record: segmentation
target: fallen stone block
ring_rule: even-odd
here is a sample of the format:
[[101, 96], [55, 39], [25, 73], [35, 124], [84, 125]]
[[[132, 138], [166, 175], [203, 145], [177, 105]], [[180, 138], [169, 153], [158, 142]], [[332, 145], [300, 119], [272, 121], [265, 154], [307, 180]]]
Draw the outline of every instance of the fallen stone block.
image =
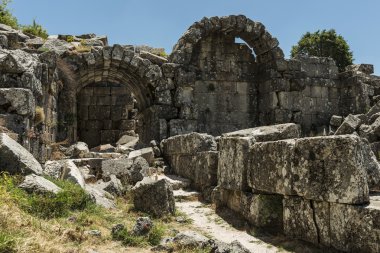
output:
[[65, 154], [73, 158], [84, 158], [87, 153], [89, 153], [89, 149], [87, 144], [83, 142], [78, 142], [72, 145], [66, 150]]
[[51, 193], [56, 194], [63, 189], [60, 188], [52, 182], [40, 176], [38, 176], [33, 174], [25, 177], [25, 180], [18, 187], [32, 194], [33, 193], [42, 194]]
[[133, 202], [136, 209], [150, 214], [155, 217], [161, 217], [165, 215], [174, 215], [175, 211], [175, 201], [172, 188], [169, 182], [164, 179], [157, 181], [155, 181], [149, 178], [145, 178], [132, 188], [133, 198]]
[[292, 123], [287, 123], [285, 124], [281, 124], [269, 126], [265, 126], [257, 127], [249, 129], [245, 129], [229, 133], [223, 134], [222, 137], [253, 137], [255, 141], [259, 142], [270, 141], [280, 140], [284, 139], [299, 138], [301, 133], [301, 130], [299, 125]]
[[124, 145], [129, 148], [135, 148], [139, 141], [139, 137], [126, 135], [124, 135], [115, 143], [118, 145]]
[[94, 200], [96, 204], [102, 206], [107, 209], [112, 209], [116, 207], [116, 205], [113, 199], [112, 195], [102, 189], [95, 184], [86, 184], [84, 189]]
[[102, 162], [102, 176], [105, 181], [108, 181], [111, 176], [113, 175], [120, 179], [124, 186], [133, 185], [142, 180], [143, 180], [144, 176], [148, 176], [149, 172], [149, 165], [147, 161], [142, 157], [138, 157], [134, 159], [125, 158], [121, 159], [116, 159], [106, 160]]
[[362, 123], [362, 120], [356, 115], [349, 114], [344, 120], [342, 124], [340, 126], [335, 133], [335, 135], [339, 135], [350, 134], [354, 133], [359, 127]]
[[23, 147], [18, 143], [12, 139], [5, 133], [0, 133], [0, 171], [6, 171], [12, 174], [21, 174], [25, 175], [33, 173], [38, 175], [42, 174], [42, 167], [36, 159]]
[[58, 160], [54, 161], [47, 161], [44, 166], [43, 170], [43, 174], [51, 177], [57, 179], [70, 181], [84, 188], [85, 184], [85, 180], [81, 172], [74, 162], [71, 160]]
[[134, 159], [138, 157], [142, 157], [150, 164], [148, 165], [153, 165], [154, 159], [154, 153], [152, 148], [150, 147], [146, 148], [140, 149], [139, 150], [135, 150], [129, 153], [128, 158], [130, 159]]

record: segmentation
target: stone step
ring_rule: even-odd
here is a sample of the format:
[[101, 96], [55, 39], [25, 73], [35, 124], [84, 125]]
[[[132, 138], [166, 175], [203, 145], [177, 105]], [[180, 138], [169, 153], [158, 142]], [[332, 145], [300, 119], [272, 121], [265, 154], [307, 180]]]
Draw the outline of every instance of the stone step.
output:
[[183, 202], [192, 201], [196, 201], [200, 199], [201, 195], [199, 192], [195, 191], [187, 191], [180, 189], [179, 190], [175, 190], [173, 191], [174, 197], [177, 200], [175, 201]]
[[173, 190], [176, 190], [185, 189], [189, 187], [191, 182], [189, 179], [184, 178], [174, 175], [168, 175], [160, 174], [162, 175], [158, 175], [158, 180], [165, 179], [169, 181], [172, 186]]

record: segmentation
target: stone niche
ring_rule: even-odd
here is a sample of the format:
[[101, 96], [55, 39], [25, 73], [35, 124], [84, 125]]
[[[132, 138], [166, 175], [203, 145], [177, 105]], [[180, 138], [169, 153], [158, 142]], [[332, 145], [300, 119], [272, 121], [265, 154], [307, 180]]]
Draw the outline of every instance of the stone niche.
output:
[[96, 83], [85, 86], [79, 93], [77, 101], [78, 121], [78, 134], [79, 140], [87, 143], [91, 148], [101, 144], [114, 144], [123, 133], [135, 130], [136, 122], [135, 118], [137, 113], [137, 109], [135, 109], [135, 100], [133, 94], [128, 90], [126, 86], [120, 84], [104, 83]]
[[[255, 57], [251, 49], [245, 43], [235, 43], [235, 37], [218, 34], [213, 34], [203, 40], [197, 45], [193, 54], [192, 64], [196, 66], [198, 70], [197, 77], [193, 88], [189, 88], [193, 91], [194, 104], [197, 104], [197, 127], [200, 132], [206, 132], [213, 135], [218, 135], [228, 132], [249, 127], [256, 125], [257, 109], [257, 91], [254, 79], [254, 75], [256, 67]], [[185, 114], [183, 110], [180, 114]]]

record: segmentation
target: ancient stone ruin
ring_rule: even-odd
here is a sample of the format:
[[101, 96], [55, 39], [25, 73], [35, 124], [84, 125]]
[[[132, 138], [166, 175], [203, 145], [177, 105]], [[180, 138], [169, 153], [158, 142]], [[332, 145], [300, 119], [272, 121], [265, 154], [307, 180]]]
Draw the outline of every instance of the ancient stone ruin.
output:
[[[156, 178], [157, 183], [146, 178], [157, 172], [174, 174], [189, 180], [190, 188], [199, 191], [203, 200], [215, 204], [216, 208], [227, 207], [245, 218], [249, 224], [273, 232], [312, 243], [326, 249], [331, 248], [345, 252], [380, 252], [380, 166], [377, 160], [380, 156], [380, 77], [373, 75], [373, 66], [368, 64], [351, 65], [341, 74], [331, 58], [304, 57], [286, 60], [278, 42], [263, 25], [244, 16], [207, 17], [194, 23], [179, 40], [167, 58], [160, 56], [151, 48], [126, 45], [108, 45], [107, 37], [92, 35], [60, 35], [43, 40], [0, 25], [0, 168], [27, 176], [23, 186], [40, 191], [59, 190], [36, 175], [47, 175], [76, 182], [92, 194], [98, 203], [109, 208], [114, 206], [112, 199], [105, 197], [108, 192], [118, 196], [130, 188], [137, 195], [135, 205], [146, 211], [151, 210], [155, 216], [174, 212], [173, 185]], [[145, 197], [147, 190], [158, 194]], [[154, 201], [156, 209], [148, 205]], [[235, 42], [238, 37], [244, 42]]]

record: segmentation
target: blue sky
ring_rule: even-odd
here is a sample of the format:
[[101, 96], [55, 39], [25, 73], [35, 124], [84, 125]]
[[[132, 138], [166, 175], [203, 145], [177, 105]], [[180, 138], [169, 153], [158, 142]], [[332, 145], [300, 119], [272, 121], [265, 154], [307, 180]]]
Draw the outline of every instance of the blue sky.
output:
[[21, 24], [31, 23], [34, 18], [46, 27], [50, 34], [75, 34], [92, 33], [108, 35], [110, 43], [141, 45], [145, 44], [157, 47], [164, 47], [168, 53], [180, 37], [192, 23], [206, 16], [237, 14], [243, 14], [253, 20], [262, 22], [273, 36], [277, 37], [284, 52], [288, 56], [292, 45], [296, 43], [305, 32], [333, 28], [347, 40], [355, 56], [355, 63], [369, 63], [375, 65], [375, 72], [380, 75], [380, 1], [372, 0], [313, 0], [205, 0], [107, 0], [13, 0], [11, 8]]

